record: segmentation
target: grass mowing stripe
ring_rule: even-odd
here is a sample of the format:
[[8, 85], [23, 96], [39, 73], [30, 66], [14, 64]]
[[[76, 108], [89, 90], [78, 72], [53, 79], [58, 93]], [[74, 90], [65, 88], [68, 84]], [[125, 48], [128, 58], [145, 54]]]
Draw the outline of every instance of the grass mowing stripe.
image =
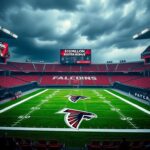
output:
[[115, 97], [116, 97], [121, 100], [136, 108], [150, 115], [150, 111], [147, 110], [131, 102], [126, 99], [119, 96], [107, 90], [103, 90], [108, 93], [109, 93], [109, 94], [114, 96]]
[[14, 107], [16, 107], [16, 106], [21, 104], [29, 100], [30, 99], [35, 97], [47, 91], [48, 89], [45, 90], [40, 92], [27, 98], [20, 101], [19, 102], [9, 106], [1, 110], [0, 109], [0, 113], [2, 113]]

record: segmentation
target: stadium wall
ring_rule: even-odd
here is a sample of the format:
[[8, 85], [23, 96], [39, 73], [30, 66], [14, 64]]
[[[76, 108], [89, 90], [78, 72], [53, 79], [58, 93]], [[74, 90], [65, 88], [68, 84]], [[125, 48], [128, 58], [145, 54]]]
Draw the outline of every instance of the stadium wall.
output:
[[123, 84], [119, 82], [115, 82], [113, 85], [113, 88], [116, 89], [120, 90], [124, 92], [128, 93], [128, 94], [140, 99], [145, 103], [145, 102], [150, 105], [150, 90], [148, 89], [144, 89], [131, 86], [129, 86], [125, 84]]
[[23, 85], [18, 86], [9, 88], [4, 88], [0, 89], [0, 100], [3, 100], [7, 98], [14, 98], [14, 97], [17, 92], [22, 92], [20, 93], [25, 92], [31, 90], [38, 87], [38, 83], [37, 82], [34, 82], [30, 83]]

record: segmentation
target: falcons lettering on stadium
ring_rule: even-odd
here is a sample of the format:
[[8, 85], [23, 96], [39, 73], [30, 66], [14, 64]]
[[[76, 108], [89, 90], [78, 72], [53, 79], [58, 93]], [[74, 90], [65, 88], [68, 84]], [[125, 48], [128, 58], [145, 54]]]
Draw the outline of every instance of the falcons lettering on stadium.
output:
[[91, 120], [93, 118], [97, 118], [97, 115], [93, 113], [79, 110], [72, 109], [68, 108], [65, 108], [60, 111], [56, 113], [65, 114], [64, 120], [66, 124], [70, 127], [74, 129], [78, 129], [80, 125], [83, 120]]
[[139, 93], [134, 93], [134, 96], [142, 99], [147, 100], [148, 100], [149, 102], [150, 98], [148, 95], [146, 95]]
[[97, 77], [95, 76], [53, 76], [53, 78], [51, 79], [56, 80], [97, 80]]

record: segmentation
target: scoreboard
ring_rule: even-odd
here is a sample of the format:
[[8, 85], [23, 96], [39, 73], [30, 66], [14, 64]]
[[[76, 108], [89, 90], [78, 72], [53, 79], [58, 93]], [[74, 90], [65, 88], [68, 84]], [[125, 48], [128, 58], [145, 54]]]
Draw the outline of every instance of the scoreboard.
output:
[[91, 49], [61, 49], [60, 52], [60, 63], [63, 64], [91, 64]]

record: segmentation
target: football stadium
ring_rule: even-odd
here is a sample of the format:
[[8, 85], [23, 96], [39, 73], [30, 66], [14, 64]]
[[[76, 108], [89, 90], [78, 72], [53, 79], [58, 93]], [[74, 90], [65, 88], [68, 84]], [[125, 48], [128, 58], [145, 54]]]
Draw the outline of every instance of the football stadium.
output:
[[[12, 51], [11, 47], [13, 43], [17, 44], [16, 42], [20, 37], [15, 33], [5, 28], [0, 26], [0, 143], [2, 150], [119, 150], [123, 149], [128, 150], [148, 150], [150, 147], [150, 46], [146, 45], [142, 52], [138, 54], [141, 59], [136, 61], [120, 60], [120, 62], [112, 62], [110, 57], [107, 62], [97, 63], [93, 61], [94, 50], [90, 47], [86, 48], [60, 48], [57, 52], [58, 62], [32, 61], [28, 59], [25, 61], [10, 60], [16, 55], [11, 55]], [[146, 28], [132, 36], [130, 40], [138, 42], [141, 40], [150, 40], [150, 28]]]
[[[54, 144], [54, 148], [61, 149], [64, 147], [78, 147], [82, 148], [90, 142], [104, 141], [103, 142], [105, 149], [117, 149], [117, 143], [123, 137], [136, 143], [136, 147], [140, 148], [141, 141], [149, 142], [150, 136], [150, 82], [149, 47], [141, 54], [141, 58], [145, 58], [145, 62], [141, 61], [133, 62], [110, 63], [100, 64], [92, 64], [91, 57], [92, 49], [60, 49], [60, 64], [56, 64], [23, 62], [9, 62], [0, 64], [1, 76], [0, 75], [1, 94], [0, 117], [0, 129], [1, 135], [7, 134], [8, 137], [14, 137], [17, 142], [18, 140], [23, 150], [24, 149], [31, 149], [31, 145], [29, 143], [33, 140], [40, 142], [35, 146], [38, 149], [47, 149], [46, 141], [51, 139]], [[27, 139], [31, 141], [22, 142], [22, 141]]]

